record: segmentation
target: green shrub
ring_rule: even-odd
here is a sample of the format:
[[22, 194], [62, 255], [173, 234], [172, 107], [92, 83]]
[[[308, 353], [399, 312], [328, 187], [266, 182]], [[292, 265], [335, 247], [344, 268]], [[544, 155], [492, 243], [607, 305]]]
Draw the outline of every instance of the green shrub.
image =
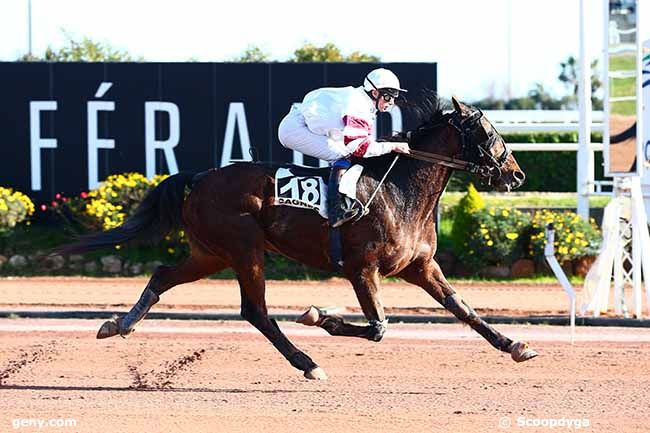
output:
[[536, 213], [531, 222], [532, 229], [528, 253], [537, 260], [544, 260], [544, 249], [546, 241], [545, 230], [547, 224], [553, 223], [555, 232], [554, 246], [556, 259], [561, 263], [581, 257], [597, 255], [602, 238], [601, 233], [593, 219], [587, 222], [574, 212], [553, 212], [545, 210]]
[[[83, 192], [76, 198], [57, 197], [56, 204], [50, 209], [56, 212], [72, 231], [80, 234], [112, 229], [120, 225], [134, 213], [138, 206], [147, 194], [168, 175], [156, 175], [151, 180], [139, 173], [124, 173], [110, 176], [95, 189], [87, 193]], [[129, 245], [115, 245], [116, 251], [119, 255], [132, 261], [141, 261], [141, 255], [149, 260], [161, 260], [167, 262], [180, 259], [186, 256], [189, 250], [183, 229], [168, 233], [161, 239], [155, 238], [134, 242]], [[156, 243], [156, 252], [149, 247], [151, 243]]]
[[531, 216], [516, 209], [496, 208], [489, 208], [473, 213], [471, 223], [460, 257], [469, 268], [475, 271], [486, 265], [509, 265], [526, 254], [526, 246], [528, 242], [531, 224]]
[[97, 189], [91, 191], [86, 195], [82, 195], [82, 202], [73, 204], [77, 206], [76, 213], [89, 218], [94, 224], [89, 225], [106, 230], [119, 226], [132, 214], [149, 191], [168, 176], [159, 174], [150, 180], [140, 173], [123, 173], [109, 176]]
[[485, 202], [472, 183], [469, 183], [466, 194], [459, 202], [455, 210], [454, 220], [451, 233], [451, 238], [454, 251], [458, 254], [463, 251], [467, 236], [473, 221], [472, 215], [485, 207]]
[[21, 192], [15, 191], [11, 188], [0, 187], [0, 235], [5, 234], [12, 230], [16, 225], [26, 221], [34, 212], [34, 205], [30, 198]]

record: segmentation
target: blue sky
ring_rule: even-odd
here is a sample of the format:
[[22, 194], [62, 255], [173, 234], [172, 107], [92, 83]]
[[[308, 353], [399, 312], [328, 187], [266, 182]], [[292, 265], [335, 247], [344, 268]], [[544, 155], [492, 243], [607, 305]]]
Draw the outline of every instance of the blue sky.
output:
[[[151, 0], [32, 0], [34, 53], [42, 53], [48, 45], [58, 47], [64, 43], [62, 28], [76, 37], [87, 36], [152, 61], [182, 61], [192, 58], [202, 61], [221, 61], [233, 58], [251, 44], [258, 45], [280, 61], [290, 57], [294, 49], [306, 42], [318, 44], [333, 42], [346, 53], [356, 50], [377, 55], [387, 62], [436, 61], [439, 65], [439, 92], [446, 96], [456, 94], [468, 101], [492, 94], [498, 97], [506, 94], [509, 76], [513, 96], [525, 94], [537, 81], [558, 96], [566, 91], [558, 82], [559, 63], [569, 55], [578, 55], [579, 0], [492, 0], [416, 1], [412, 0], [357, 2], [334, 0], [316, 2], [302, 1], [264, 1], [242, 0], [231, 2], [188, 0], [179, 1]], [[27, 0], [0, 0], [0, 60], [13, 60], [27, 50]], [[589, 58], [598, 57], [602, 50], [602, 0], [587, 0], [588, 6]]]

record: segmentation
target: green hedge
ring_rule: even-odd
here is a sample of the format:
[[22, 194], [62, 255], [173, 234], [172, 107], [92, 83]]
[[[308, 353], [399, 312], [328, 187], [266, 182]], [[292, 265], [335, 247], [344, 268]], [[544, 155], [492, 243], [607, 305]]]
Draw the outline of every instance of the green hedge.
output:
[[[576, 152], [571, 151], [553, 152], [525, 152], [515, 152], [515, 157], [526, 175], [526, 183], [517, 191], [576, 192], [576, 171], [577, 167]], [[578, 142], [578, 133], [527, 133], [525, 134], [501, 134], [507, 143], [545, 143]], [[477, 183], [473, 176], [463, 172], [455, 172], [451, 179], [447, 191], [464, 191], [472, 180]], [[603, 159], [602, 152], [596, 152], [594, 164], [596, 179], [603, 179]], [[602, 142], [602, 133], [593, 133], [591, 142]], [[482, 191], [491, 190], [489, 186], [478, 184], [476, 188]], [[549, 176], [549, 173], [557, 173], [557, 176]]]

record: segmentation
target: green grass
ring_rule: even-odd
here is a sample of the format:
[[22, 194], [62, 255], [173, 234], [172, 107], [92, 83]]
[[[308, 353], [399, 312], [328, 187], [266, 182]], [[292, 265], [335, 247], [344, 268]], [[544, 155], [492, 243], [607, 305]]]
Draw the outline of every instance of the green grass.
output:
[[[636, 76], [629, 78], [609, 78], [609, 87], [610, 97], [615, 97], [632, 96], [636, 95]], [[609, 71], [635, 71], [636, 67], [636, 56], [627, 53], [610, 56], [609, 61]], [[621, 115], [636, 115], [636, 101], [621, 101], [619, 102], [610, 102], [610, 112]]]
[[612, 102], [610, 108], [612, 113], [615, 114], [625, 116], [632, 116], [636, 115], [636, 101], [619, 101], [617, 102]]
[[636, 78], [626, 78], [624, 79], [610, 79], [610, 97], [630, 96], [634, 96], [636, 93]]
[[[559, 283], [556, 277], [548, 275], [539, 275], [529, 278], [502, 278], [504, 279], [475, 277], [467, 278], [448, 278], [449, 282], [453, 284], [491, 283], [524, 284], [559, 284]], [[574, 286], [581, 286], [584, 282], [584, 277], [570, 276], [569, 279], [570, 283]]]
[[451, 237], [451, 233], [453, 225], [453, 220], [449, 218], [441, 218], [438, 233], [438, 251], [452, 250], [453, 246]]
[[636, 70], [636, 55], [624, 54], [611, 55], [608, 60], [609, 60], [609, 71]]
[[47, 252], [57, 246], [62, 244], [69, 239], [69, 235], [62, 230], [52, 230], [51, 228], [35, 225], [29, 225], [22, 224], [17, 226], [9, 233], [0, 237], [0, 252], [12, 254], [14, 253], [25, 254], [34, 254], [38, 252]]

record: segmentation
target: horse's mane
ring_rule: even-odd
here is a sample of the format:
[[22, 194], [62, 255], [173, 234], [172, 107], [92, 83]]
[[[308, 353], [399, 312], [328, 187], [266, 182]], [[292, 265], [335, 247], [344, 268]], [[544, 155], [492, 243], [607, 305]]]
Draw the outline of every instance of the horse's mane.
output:
[[450, 108], [449, 103], [440, 99], [436, 92], [426, 87], [415, 92], [413, 96], [406, 97], [399, 104], [400, 108], [414, 115], [418, 124], [418, 128], [433, 126], [441, 122], [444, 116], [444, 111]]
[[[423, 88], [410, 95], [398, 101], [399, 107], [405, 112], [411, 114], [415, 117], [417, 126], [414, 130], [424, 129], [440, 125], [444, 119], [445, 115], [445, 111], [451, 109], [450, 103], [441, 99], [435, 91], [427, 88]], [[368, 169], [383, 173], [394, 157], [394, 153], [366, 159], [360, 158], [357, 160]], [[407, 141], [407, 132], [401, 132], [381, 138], [377, 141]]]

